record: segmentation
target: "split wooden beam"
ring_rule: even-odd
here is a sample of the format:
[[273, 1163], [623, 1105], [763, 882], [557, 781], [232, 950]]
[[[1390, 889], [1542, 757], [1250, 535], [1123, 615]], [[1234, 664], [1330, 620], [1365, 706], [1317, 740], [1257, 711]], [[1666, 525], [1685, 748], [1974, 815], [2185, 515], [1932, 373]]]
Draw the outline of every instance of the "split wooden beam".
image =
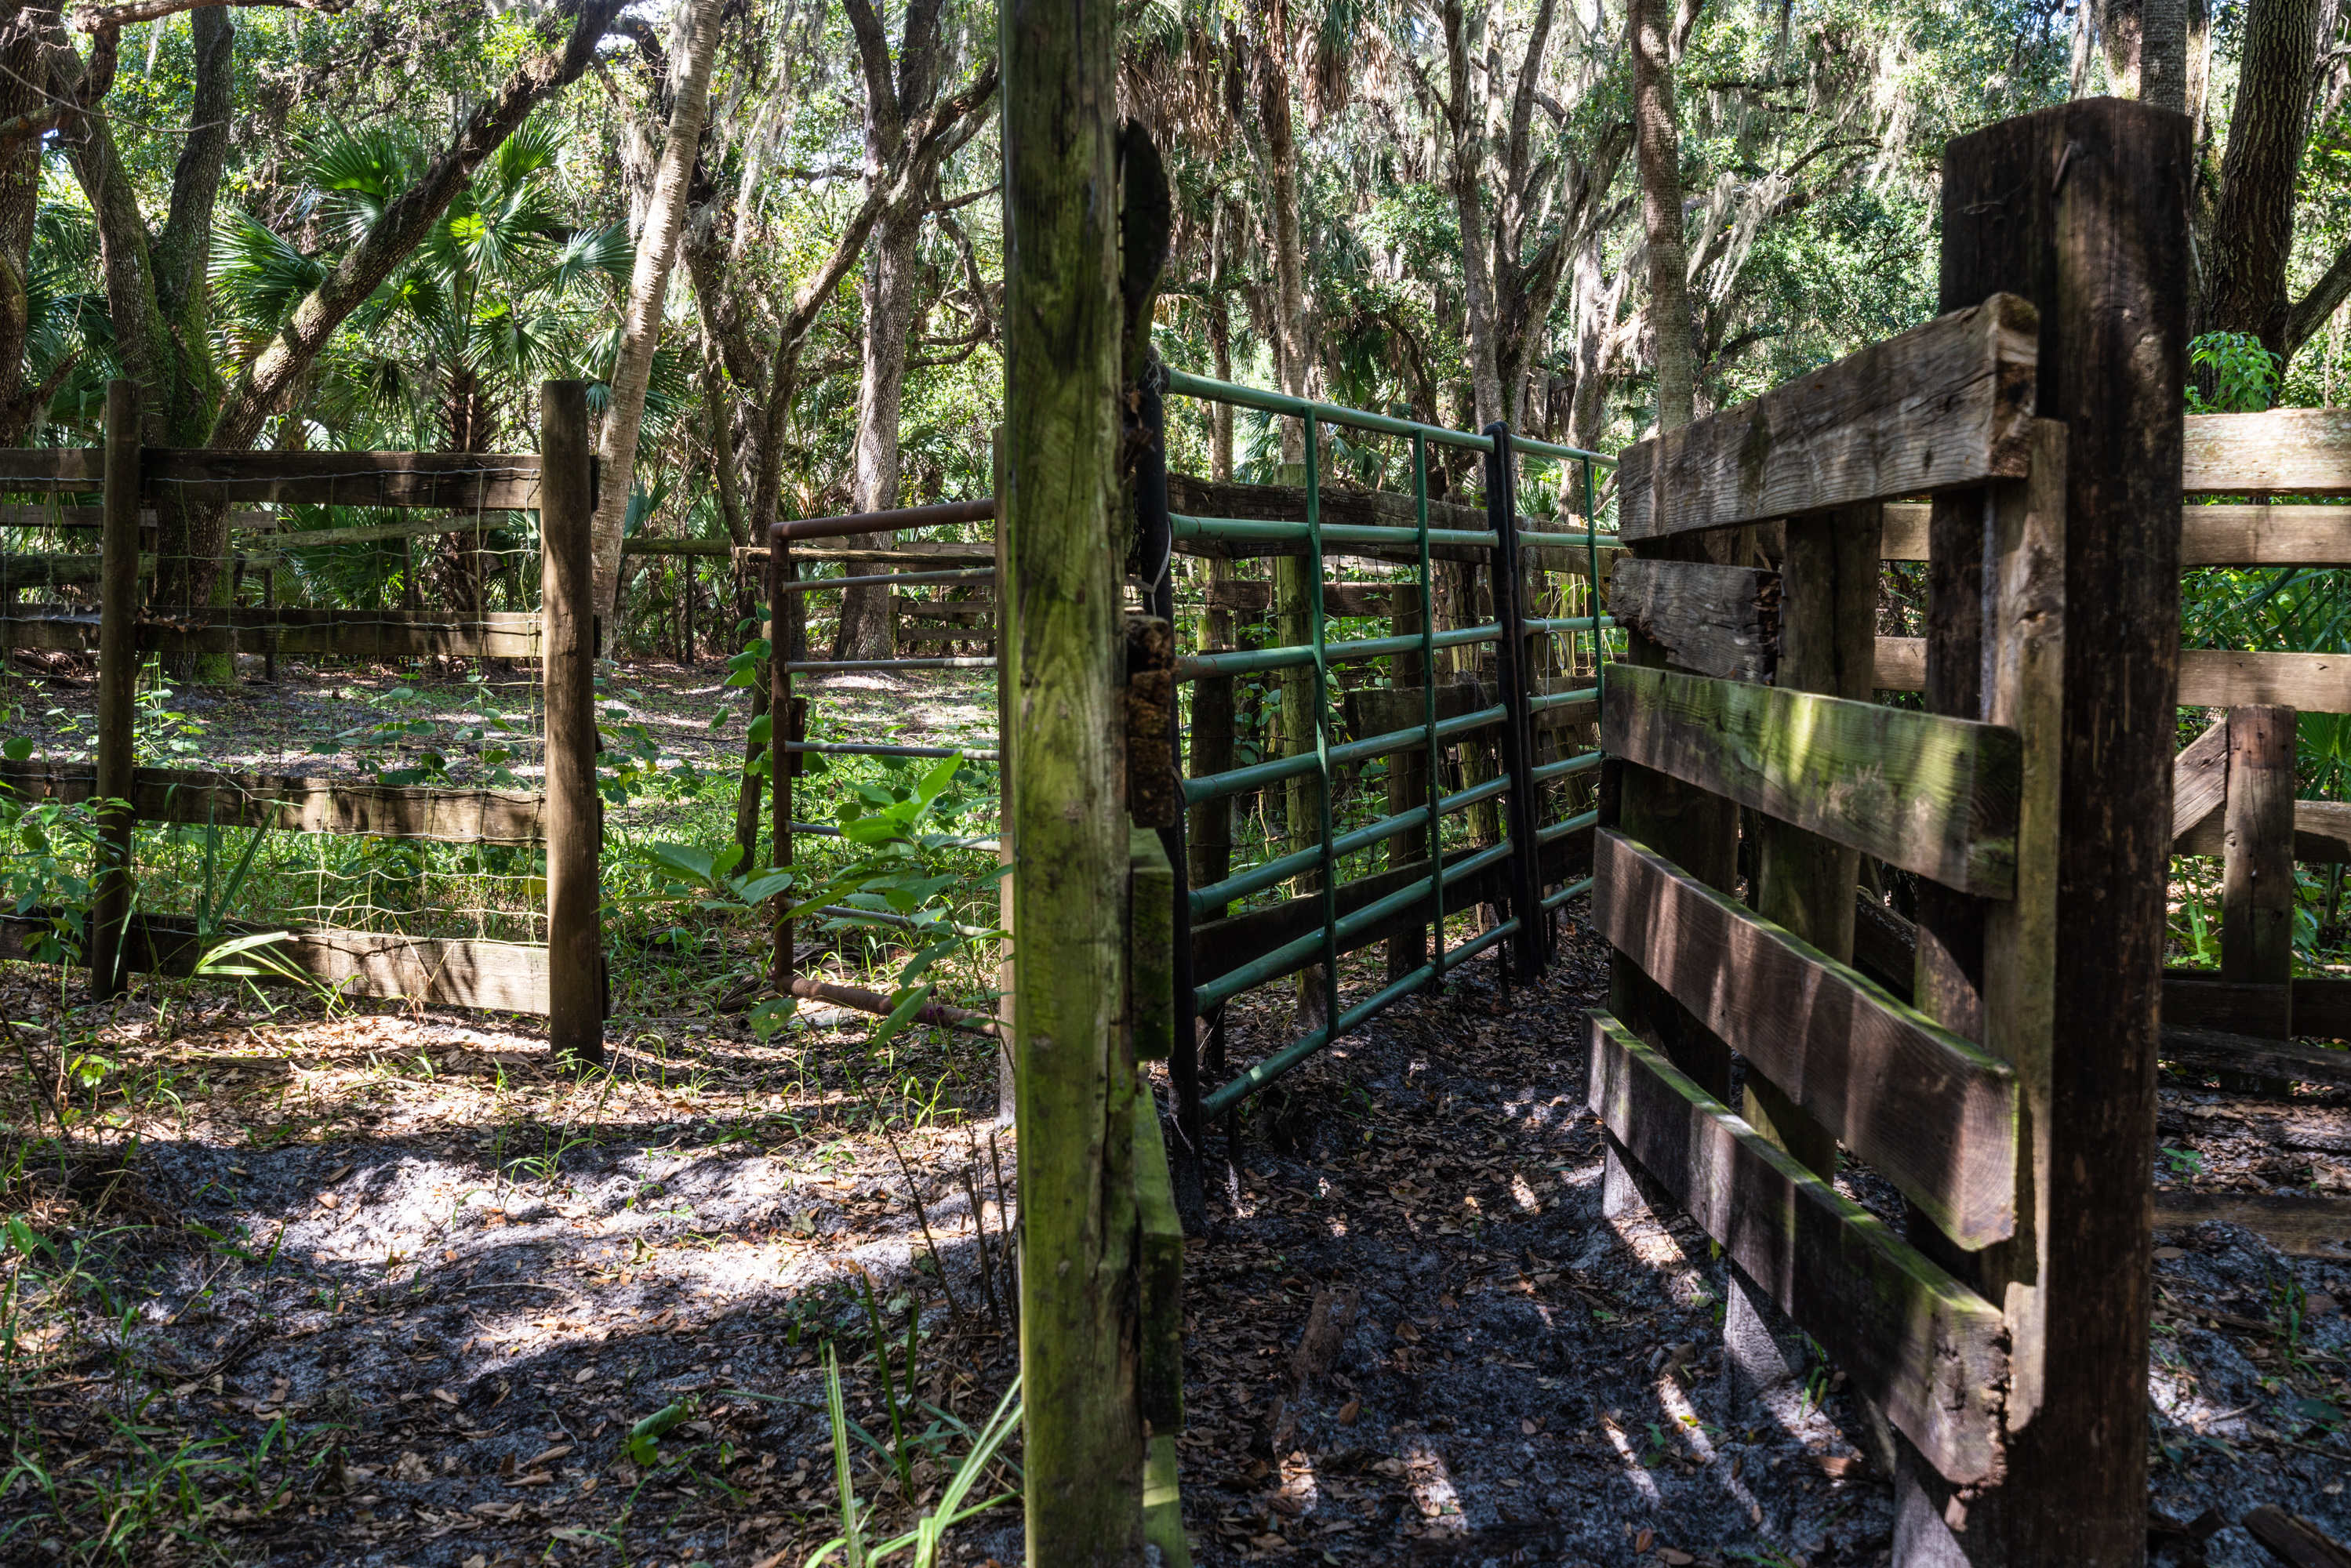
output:
[[2033, 307], [2012, 294], [1997, 294], [1814, 371], [1761, 398], [1629, 447], [1620, 461], [1618, 537], [1626, 542], [1773, 520], [1784, 517], [2022, 476], [2026, 471], [2034, 400], [2039, 320]]
[[2016, 733], [2000, 727], [1841, 698], [1629, 665], [1612, 666], [1603, 719], [1603, 750], [1972, 894], [2004, 898], [2013, 890], [2020, 749]]
[[1778, 656], [1781, 582], [1777, 572], [1706, 562], [1633, 559], [1618, 563], [1608, 582], [1608, 612], [1621, 625], [1635, 629], [1665, 650], [1671, 668], [1745, 682], [1770, 682]]
[[2248, 414], [2192, 415], [2184, 417], [2182, 488], [2189, 495], [2240, 495], [2248, 494], [2351, 497], [2351, 412], [2341, 408], [2294, 408]]
[[1759, 1135], [1688, 1077], [1602, 1010], [1589, 1015], [1590, 1102], [1622, 1148], [1790, 1315], [1819, 1341], [1860, 1393], [1876, 1402], [1939, 1472], [1963, 1484], [1994, 1479], [2000, 1470], [2001, 1391], [2008, 1379], [2006, 1323], [1999, 1309], [1972, 1293], [1879, 1220]]
[[1603, 829], [1594, 847], [1593, 926], [1708, 1029], [1754, 1063], [1790, 1101], [1877, 1168], [1961, 1246], [1976, 1249], [2013, 1233], [2018, 1131], [2014, 1077], [2008, 1065], [1934, 1023], [1861, 975], [1620, 834]]

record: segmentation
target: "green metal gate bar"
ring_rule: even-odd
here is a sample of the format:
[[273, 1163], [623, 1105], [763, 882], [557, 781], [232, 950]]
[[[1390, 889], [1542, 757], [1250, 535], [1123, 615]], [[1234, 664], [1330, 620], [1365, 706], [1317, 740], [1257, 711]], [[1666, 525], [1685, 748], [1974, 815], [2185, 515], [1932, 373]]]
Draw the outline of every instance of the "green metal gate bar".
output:
[[[1533, 716], [1552, 708], [1604, 701], [1602, 633], [1615, 623], [1597, 612], [1598, 549], [1614, 541], [1595, 530], [1593, 468], [1614, 464], [1601, 455], [1522, 439], [1501, 426], [1476, 434], [1163, 370], [1162, 391], [1300, 419], [1305, 442], [1305, 518], [1277, 521], [1164, 513], [1167, 546], [1183, 539], [1303, 547], [1310, 638], [1300, 645], [1200, 653], [1178, 660], [1178, 680], [1311, 670], [1313, 737], [1291, 755], [1182, 781], [1186, 808], [1311, 774], [1319, 785], [1314, 842], [1193, 891], [1184, 888], [1185, 864], [1177, 858], [1180, 925], [1309, 872], [1317, 873], [1315, 928], [1220, 975], [1193, 977], [1190, 1017], [1246, 990], [1320, 962], [1325, 1025], [1282, 1047], [1216, 1089], [1199, 1092], [1195, 1029], [1176, 1029], [1178, 1123], [1191, 1154], [1202, 1119], [1228, 1110], [1403, 997], [1427, 986], [1486, 948], [1517, 937], [1538, 964], [1542, 936], [1531, 904], [1549, 912], [1590, 889], [1588, 878], [1539, 899], [1513, 894], [1510, 917], [1450, 949], [1444, 937], [1448, 889], [1499, 867], [1516, 873], [1515, 887], [1541, 892], [1541, 849], [1594, 825], [1593, 810], [1546, 824], [1538, 818], [1542, 786], [1587, 772], [1602, 760], [1597, 750], [1535, 765]], [[1319, 460], [1326, 424], [1404, 437], [1411, 443], [1413, 526], [1324, 522]], [[1390, 562], [1408, 549], [1422, 608], [1417, 633], [1330, 642], [1323, 592], [1326, 555], [1376, 552]], [[1334, 744], [1332, 666], [1410, 653], [1421, 656], [1423, 710], [1418, 725]], [[1343, 1012], [1337, 998], [1342, 946], [1403, 912], [1425, 908], [1435, 938], [1430, 959]], [[1426, 755], [1427, 800], [1341, 833], [1333, 828], [1333, 770], [1351, 764], [1417, 748]], [[1483, 624], [1437, 631], [1431, 548], [1445, 545], [1493, 552], [1497, 616]], [[1584, 528], [1529, 538], [1515, 531], [1515, 455], [1578, 466]], [[1515, 615], [1519, 575], [1530, 549], [1581, 544], [1593, 614], [1553, 617]], [[1489, 459], [1488, 528], [1431, 528], [1428, 473], [1431, 444], [1482, 454]], [[1426, 873], [1347, 914], [1339, 914], [1339, 859], [1416, 830], [1425, 835]], [[1501, 699], [1472, 713], [1438, 718], [1437, 651], [1484, 643], [1495, 645]], [[1521, 662], [1530, 638], [1588, 638], [1594, 676], [1589, 688], [1562, 693], [1538, 693]], [[1445, 793], [1441, 756], [1447, 741], [1501, 727], [1506, 765], [1499, 777]], [[1483, 801], [1510, 798], [1516, 828], [1498, 842], [1447, 858], [1441, 842], [1443, 820]]]

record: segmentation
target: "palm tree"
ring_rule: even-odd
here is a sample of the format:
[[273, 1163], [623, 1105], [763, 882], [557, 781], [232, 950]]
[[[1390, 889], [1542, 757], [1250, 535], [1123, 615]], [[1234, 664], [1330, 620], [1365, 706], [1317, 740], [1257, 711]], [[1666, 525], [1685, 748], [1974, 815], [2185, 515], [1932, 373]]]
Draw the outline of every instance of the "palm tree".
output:
[[[611, 333], [596, 331], [629, 276], [631, 258], [624, 225], [579, 228], [565, 220], [554, 183], [558, 131], [536, 121], [507, 139], [436, 222], [411, 257], [358, 311], [287, 410], [280, 445], [304, 446], [314, 425], [342, 439], [383, 440], [461, 452], [490, 449], [500, 426], [499, 409], [517, 405], [536, 381], [611, 363]], [[312, 252], [243, 212], [226, 213], [216, 242], [214, 282], [235, 357], [268, 338], [350, 246], [359, 244], [423, 168], [426, 152], [403, 127], [335, 131], [308, 146], [299, 177], [306, 192], [292, 212], [319, 244]], [[447, 535], [430, 570], [441, 602], [483, 609], [491, 556], [479, 535]]]

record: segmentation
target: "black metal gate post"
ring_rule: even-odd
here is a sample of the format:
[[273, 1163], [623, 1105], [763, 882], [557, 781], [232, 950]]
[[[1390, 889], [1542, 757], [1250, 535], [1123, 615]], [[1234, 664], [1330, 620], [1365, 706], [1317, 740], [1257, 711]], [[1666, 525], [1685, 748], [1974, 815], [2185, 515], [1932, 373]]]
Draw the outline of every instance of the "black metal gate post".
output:
[[1513, 848], [1510, 861], [1511, 913], [1520, 925], [1511, 940], [1514, 973], [1521, 980], [1532, 979], [1541, 969], [1547, 957], [1538, 843], [1529, 672], [1524, 667], [1524, 614], [1520, 593], [1519, 539], [1515, 516], [1515, 471], [1508, 423], [1498, 421], [1484, 430], [1493, 444], [1486, 460], [1487, 508], [1496, 542], [1493, 562], [1493, 600], [1498, 625], [1497, 670], [1506, 711], [1499, 739], [1502, 764], [1510, 781], [1506, 810], [1507, 835]]

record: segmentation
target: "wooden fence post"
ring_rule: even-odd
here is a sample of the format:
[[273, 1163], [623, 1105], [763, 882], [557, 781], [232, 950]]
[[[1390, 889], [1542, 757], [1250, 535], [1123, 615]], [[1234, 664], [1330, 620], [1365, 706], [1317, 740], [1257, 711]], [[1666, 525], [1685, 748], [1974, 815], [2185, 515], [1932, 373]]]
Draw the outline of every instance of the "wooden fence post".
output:
[[[766, 579], [769, 606], [769, 761], [772, 806], [771, 867], [780, 872], [796, 864], [793, 768], [799, 756], [789, 749], [797, 737], [790, 664], [795, 655], [789, 629], [798, 595], [787, 586], [797, 580], [787, 539], [770, 533]], [[771, 987], [778, 997], [788, 996], [796, 967], [794, 922], [778, 917], [774, 927], [769, 967]], [[779, 913], [793, 906], [796, 889], [779, 894], [772, 906]]]
[[[1385, 810], [1389, 816], [1400, 815], [1429, 802], [1427, 750], [1415, 745], [1386, 757]], [[1394, 983], [1428, 962], [1428, 927], [1423, 925], [1389, 937], [1385, 949], [1386, 979]], [[1393, 636], [1419, 636], [1426, 622], [1427, 596], [1417, 582], [1405, 582], [1394, 589], [1389, 630]], [[1427, 825], [1397, 833], [1386, 841], [1385, 859], [1389, 871], [1399, 871], [1425, 855], [1434, 839]], [[1436, 679], [1419, 651], [1415, 649], [1391, 656], [1391, 681], [1397, 692], [1408, 692]]]
[[[2224, 982], [2262, 987], [2273, 998], [2249, 1011], [2244, 1032], [2292, 1039], [2293, 923], [2296, 894], [2294, 839], [2297, 749], [2296, 709], [2285, 706], [2241, 706], [2229, 710], [2221, 940], [2221, 977]], [[2242, 1090], [2283, 1092], [2285, 1082], [2252, 1074], [2224, 1074], [2223, 1084]]]
[[1000, 8], [1001, 132], [1004, 148], [1006, 483], [998, 499], [1011, 533], [1012, 659], [1013, 810], [1019, 869], [1015, 891], [1020, 1281], [1028, 1562], [1061, 1568], [1120, 1568], [1143, 1561], [1144, 1436], [1138, 1392], [1134, 1065], [1123, 1022], [1129, 832], [1118, 789], [1124, 721], [1120, 552], [1104, 547], [1118, 537], [1121, 355], [1115, 96], [1118, 9], [1104, 0], [1009, 0]]
[[1017, 633], [1013, 614], [1016, 601], [1006, 493], [1004, 432], [999, 424], [991, 434], [991, 493], [996, 498], [994, 538], [995, 655], [997, 662], [998, 789], [998, 864], [1006, 869], [998, 882], [999, 927], [1006, 933], [999, 951], [998, 1018], [998, 1124], [1011, 1126], [1017, 1116], [1015, 1004], [1017, 969], [1010, 935], [1015, 920], [1015, 838], [1013, 723], [1016, 694], [1011, 683], [1012, 648]]
[[585, 382], [543, 382], [541, 413], [542, 663], [545, 681], [549, 1032], [552, 1057], [596, 1065], [604, 1063], [604, 983], [601, 915], [601, 811], [596, 776], [597, 735], [593, 692], [596, 633], [590, 536], [594, 503]]
[[96, 791], [100, 800], [123, 803], [100, 810], [100, 867], [93, 881], [90, 945], [93, 997], [103, 998], [118, 995], [126, 982], [124, 951], [131, 888], [136, 758], [133, 717], [140, 656], [136, 645], [139, 603], [138, 562], [140, 539], [141, 419], [136, 382], [112, 379], [107, 384]]
[[1896, 1561], [2137, 1565], [2146, 1554], [2147, 1366], [2152, 1244], [2148, 1220], [2175, 710], [2189, 248], [2185, 201], [2193, 162], [2186, 118], [2143, 103], [2091, 99], [2011, 120], [1951, 141], [1944, 160], [1941, 308], [1972, 306], [2004, 289], [2039, 308], [2038, 415], [2066, 425], [2064, 600], [2066, 621], [2052, 1038], [2045, 1117], [2035, 1112], [2028, 1156], [2036, 1254], [2006, 1260], [2004, 1295], [2016, 1324], [2005, 1487], [1968, 1502], [1909, 1463], [1897, 1498]]

